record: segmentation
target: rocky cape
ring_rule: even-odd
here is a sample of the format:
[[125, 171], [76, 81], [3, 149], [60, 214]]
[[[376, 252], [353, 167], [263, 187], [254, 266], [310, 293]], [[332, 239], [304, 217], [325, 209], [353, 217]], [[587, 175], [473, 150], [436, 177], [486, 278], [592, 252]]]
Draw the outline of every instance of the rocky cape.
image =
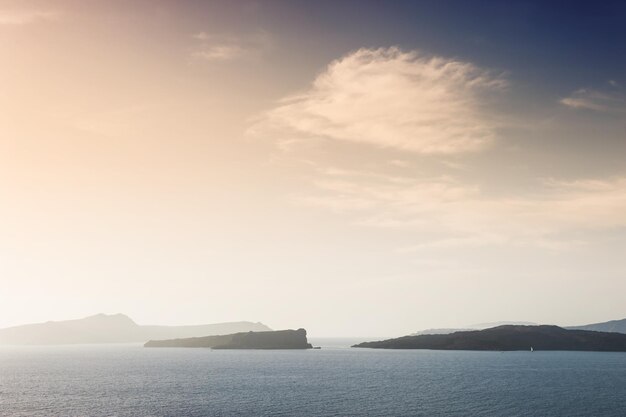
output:
[[52, 321], [0, 329], [0, 344], [29, 345], [111, 343], [144, 343], [148, 340], [155, 339], [177, 338], [214, 335], [251, 331], [267, 331], [272, 330], [264, 324], [244, 321], [200, 325], [178, 326], [139, 325], [127, 316], [123, 314], [99, 314], [82, 319], [61, 321]]
[[297, 330], [265, 331], [259, 332], [244, 332], [232, 334], [165, 340], [152, 340], [143, 345], [146, 347], [177, 347], [200, 348], [225, 349], [308, 349], [313, 347], [308, 343], [306, 330], [301, 328]]
[[477, 331], [464, 331], [447, 334], [437, 334], [409, 336], [379, 341], [361, 343], [353, 346], [363, 348], [402, 349], [459, 350], [501, 351], [534, 350], [581, 351], [613, 351], [626, 352], [626, 334], [578, 330], [569, 330], [556, 326], [541, 325], [535, 326], [506, 325]]

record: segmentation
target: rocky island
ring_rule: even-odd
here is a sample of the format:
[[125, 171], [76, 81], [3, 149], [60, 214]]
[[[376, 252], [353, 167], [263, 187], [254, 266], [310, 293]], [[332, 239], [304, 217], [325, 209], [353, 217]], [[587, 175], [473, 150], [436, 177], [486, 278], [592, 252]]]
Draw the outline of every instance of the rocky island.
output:
[[449, 334], [433, 334], [401, 337], [387, 340], [361, 343], [353, 346], [359, 348], [404, 349], [457, 350], [502, 351], [531, 350], [586, 351], [613, 351], [626, 352], [626, 334], [578, 330], [568, 330], [557, 326], [545, 325], [533, 326], [506, 325], [477, 331], [462, 331]]
[[146, 347], [182, 347], [201, 348], [224, 349], [308, 349], [313, 347], [308, 343], [306, 330], [301, 328], [297, 330], [265, 331], [255, 332], [251, 331], [225, 335], [163, 340], [152, 340], [143, 345]]

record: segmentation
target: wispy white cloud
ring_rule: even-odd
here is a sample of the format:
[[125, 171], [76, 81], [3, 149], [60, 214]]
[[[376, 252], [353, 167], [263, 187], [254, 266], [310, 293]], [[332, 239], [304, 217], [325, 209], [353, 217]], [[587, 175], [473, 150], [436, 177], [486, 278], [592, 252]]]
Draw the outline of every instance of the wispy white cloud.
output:
[[206, 32], [199, 32], [192, 35], [193, 38], [202, 41], [206, 41], [210, 39], [212, 37]]
[[396, 167], [405, 168], [410, 166], [410, 162], [406, 160], [400, 159], [394, 159], [389, 161], [389, 164]]
[[255, 55], [268, 48], [271, 44], [271, 39], [267, 32], [262, 31], [251, 35], [240, 37], [212, 34], [205, 32], [199, 32], [192, 35], [195, 43], [190, 54], [191, 58], [196, 61], [215, 62], [231, 61], [248, 57]]
[[38, 21], [51, 20], [58, 18], [60, 14], [58, 12], [38, 10], [0, 10], [0, 25], [12, 25], [16, 26], [30, 24]]
[[326, 139], [366, 144], [424, 154], [443, 154], [473, 151], [483, 148], [495, 139], [497, 124], [485, 105], [485, 93], [506, 87], [505, 80], [469, 63], [440, 57], [427, 57], [416, 51], [408, 52], [393, 47], [385, 49], [361, 49], [331, 63], [325, 71], [317, 77], [309, 90], [283, 99], [278, 106], [264, 114], [249, 131], [253, 134], [277, 138], [282, 144], [315, 139]]
[[[626, 112], [626, 96], [615, 89], [609, 92], [603, 92], [591, 89], [579, 89], [568, 96], [560, 100], [560, 103], [571, 108], [591, 110], [601, 112], [614, 112], [621, 113]], [[614, 80], [608, 83], [617, 89], [619, 86]]]
[[459, 237], [448, 237], [414, 245], [400, 248], [398, 250], [399, 253], [408, 253], [417, 252], [424, 249], [443, 249], [457, 247], [471, 247], [493, 245], [499, 245], [507, 242], [507, 240], [501, 236], [485, 233]]
[[207, 46], [199, 50], [192, 52], [191, 56], [195, 59], [209, 61], [225, 61], [239, 58], [245, 54], [246, 50], [238, 45], [230, 45], [225, 44], [221, 45], [213, 45]]

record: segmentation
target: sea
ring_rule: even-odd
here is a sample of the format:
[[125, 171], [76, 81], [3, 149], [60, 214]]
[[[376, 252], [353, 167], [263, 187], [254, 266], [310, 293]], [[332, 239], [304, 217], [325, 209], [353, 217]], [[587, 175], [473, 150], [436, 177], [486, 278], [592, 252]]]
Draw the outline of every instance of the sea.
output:
[[559, 417], [626, 416], [626, 353], [568, 352], [496, 352], [356, 349], [348, 347], [353, 341], [333, 339], [312, 339], [313, 344], [323, 347], [318, 350], [222, 350], [175, 348], [145, 348], [136, 344], [20, 347], [0, 347], [0, 416], [50, 417], [55, 416], [337, 416], [520, 416]]

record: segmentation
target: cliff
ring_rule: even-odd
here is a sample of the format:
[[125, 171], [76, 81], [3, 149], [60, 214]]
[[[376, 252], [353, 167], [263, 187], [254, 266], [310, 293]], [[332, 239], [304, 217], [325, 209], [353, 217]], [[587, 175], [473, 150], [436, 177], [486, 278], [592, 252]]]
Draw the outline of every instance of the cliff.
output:
[[143, 345], [146, 347], [183, 347], [202, 348], [225, 349], [307, 349], [312, 347], [307, 340], [307, 334], [305, 329], [300, 329], [296, 330], [269, 331], [261, 332], [244, 332], [227, 335], [223, 335], [165, 340], [152, 340]]
[[507, 325], [478, 331], [465, 331], [448, 334], [440, 334], [409, 336], [380, 341], [361, 343], [352, 347], [395, 349], [421, 349], [444, 350], [490, 350], [501, 351], [530, 350], [531, 346], [535, 350], [597, 351], [626, 351], [626, 334], [564, 329], [556, 326], [526, 326]]
[[245, 322], [235, 322], [185, 326], [147, 326], [139, 325], [123, 313], [111, 315], [99, 314], [82, 319], [61, 321], [52, 321], [0, 329], [0, 344], [29, 345], [100, 343], [123, 343], [144, 342], [151, 339], [161, 339], [226, 334], [249, 331], [267, 331], [272, 329], [261, 323]]

